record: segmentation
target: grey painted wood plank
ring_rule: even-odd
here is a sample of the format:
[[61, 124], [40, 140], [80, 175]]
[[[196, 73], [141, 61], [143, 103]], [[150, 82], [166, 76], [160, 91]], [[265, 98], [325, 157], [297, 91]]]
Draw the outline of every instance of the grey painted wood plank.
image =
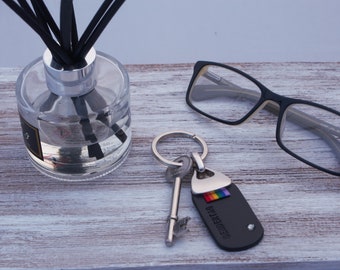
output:
[[[227, 266], [236, 269], [338, 269], [340, 264], [340, 179], [309, 167], [290, 156], [280, 149], [275, 141], [276, 117], [264, 111], [259, 112], [252, 120], [240, 126], [227, 126], [202, 117], [188, 108], [185, 102], [185, 94], [192, 72], [192, 64], [172, 65], [136, 65], [128, 66], [131, 84], [131, 100], [133, 135], [133, 146], [127, 161], [116, 171], [98, 180], [78, 183], [60, 182], [43, 176], [31, 166], [23, 146], [14, 90], [15, 82], [20, 70], [0, 68], [0, 90], [2, 94], [0, 112], [0, 268], [62, 268], [66, 269], [97, 268], [111, 269], [123, 267], [178, 269], [223, 269]], [[225, 173], [236, 183], [263, 224], [265, 231], [264, 239], [257, 247], [241, 252], [228, 252], [220, 250], [210, 237], [191, 201], [189, 181], [185, 181], [182, 187], [179, 216], [191, 216], [188, 233], [177, 241], [172, 248], [166, 247], [164, 243], [167, 216], [169, 211], [172, 185], [164, 180], [165, 167], [159, 164], [151, 154], [151, 142], [157, 134], [176, 129], [181, 129], [196, 133], [206, 140], [210, 152], [205, 162], [207, 166]], [[233, 65], [250, 74], [279, 94], [311, 100], [340, 110], [340, 63], [246, 63]], [[176, 142], [170, 140], [162, 147], [162, 153], [170, 158], [179, 155], [188, 141], [183, 140], [180, 148]]]

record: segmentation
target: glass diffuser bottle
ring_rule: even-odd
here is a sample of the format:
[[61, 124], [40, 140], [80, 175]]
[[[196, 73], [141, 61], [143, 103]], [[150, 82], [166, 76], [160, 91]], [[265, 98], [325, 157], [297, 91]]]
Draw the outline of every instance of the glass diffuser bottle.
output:
[[115, 58], [94, 50], [94, 44], [110, 21], [126, 0], [104, 0], [81, 36], [78, 36], [77, 26], [73, 0], [60, 0], [60, 22], [59, 27], [43, 1], [27, 1], [3, 0], [5, 4], [27, 23], [41, 38], [48, 48], [41, 58], [34, 61], [26, 67], [18, 77], [16, 88], [17, 102], [24, 140], [30, 158], [35, 167], [43, 173], [51, 177], [72, 181], [89, 180], [106, 174], [117, 168], [126, 158], [129, 152], [131, 144], [129, 77], [126, 70]]
[[51, 52], [47, 49], [42, 57], [34, 61], [23, 70], [17, 81], [16, 92], [18, 107], [25, 144], [32, 162], [38, 170], [49, 176], [60, 179], [73, 181], [86, 180], [98, 177], [107, 174], [119, 166], [126, 158], [129, 152], [131, 143], [129, 78], [125, 68], [115, 59], [92, 48], [87, 54], [80, 66], [65, 69], [53, 60]]

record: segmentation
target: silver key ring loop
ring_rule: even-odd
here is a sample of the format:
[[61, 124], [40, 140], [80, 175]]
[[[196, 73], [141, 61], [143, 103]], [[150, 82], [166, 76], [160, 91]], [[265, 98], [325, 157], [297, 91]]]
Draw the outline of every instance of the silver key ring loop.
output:
[[157, 149], [157, 145], [160, 141], [161, 140], [170, 137], [176, 137], [183, 136], [188, 137], [192, 139], [197, 142], [201, 146], [202, 150], [201, 158], [203, 161], [206, 157], [208, 153], [208, 147], [206, 143], [202, 138], [198, 136], [193, 133], [177, 130], [179, 131], [172, 131], [161, 134], [154, 138], [153, 142], [152, 143], [152, 151], [154, 155], [163, 165], [171, 167], [177, 167], [182, 166], [182, 164], [178, 162], [171, 161], [161, 156]]

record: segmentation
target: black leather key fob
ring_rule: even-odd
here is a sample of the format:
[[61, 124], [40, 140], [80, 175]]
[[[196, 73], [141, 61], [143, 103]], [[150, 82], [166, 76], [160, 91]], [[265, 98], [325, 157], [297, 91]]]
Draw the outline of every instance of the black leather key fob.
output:
[[[264, 231], [260, 222], [250, 207], [248, 203], [236, 185], [232, 183], [221, 191], [217, 191], [213, 194], [192, 194], [192, 200], [213, 238], [219, 247], [228, 251], [238, 251], [247, 249], [252, 247], [259, 243], [263, 237]], [[222, 191], [222, 196], [218, 193]]]

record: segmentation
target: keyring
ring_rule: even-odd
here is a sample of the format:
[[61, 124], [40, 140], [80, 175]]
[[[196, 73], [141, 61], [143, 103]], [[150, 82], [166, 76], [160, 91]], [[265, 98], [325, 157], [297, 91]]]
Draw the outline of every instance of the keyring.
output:
[[183, 136], [188, 137], [194, 140], [198, 143], [199, 143], [202, 149], [201, 159], [204, 160], [206, 157], [208, 153], [208, 147], [206, 143], [202, 138], [198, 136], [193, 133], [188, 132], [178, 130], [180, 131], [172, 131], [164, 133], [155, 137], [152, 143], [152, 151], [154, 155], [163, 165], [171, 167], [177, 167], [182, 166], [182, 163], [171, 161], [161, 156], [157, 149], [157, 144], [161, 141], [159, 140], [164, 139], [170, 137], [176, 137]]

